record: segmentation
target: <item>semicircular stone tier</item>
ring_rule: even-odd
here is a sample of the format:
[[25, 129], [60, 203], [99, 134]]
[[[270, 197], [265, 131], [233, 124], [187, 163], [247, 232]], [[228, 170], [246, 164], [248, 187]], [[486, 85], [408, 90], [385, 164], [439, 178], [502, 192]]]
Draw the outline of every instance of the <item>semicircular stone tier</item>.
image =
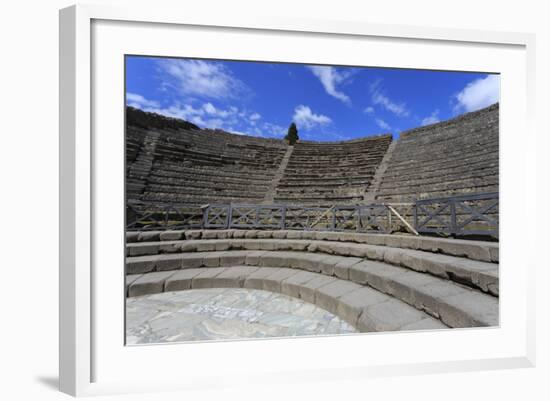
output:
[[495, 326], [499, 324], [499, 281], [498, 244], [480, 241], [470, 241], [390, 235], [374, 235], [354, 233], [238, 230], [194, 230], [190, 231], [132, 232], [127, 233], [126, 284], [127, 296], [131, 297], [163, 292], [202, 288], [220, 288], [230, 287], [260, 289], [292, 296], [314, 304], [336, 315], [360, 331], [380, 331]]
[[499, 156], [499, 104], [446, 121], [402, 132], [397, 142], [380, 183], [376, 196], [378, 201], [409, 201], [419, 199], [444, 197], [474, 193], [498, 192]]
[[[332, 142], [299, 141], [293, 147], [281, 140], [232, 134], [219, 130], [201, 129], [191, 124], [128, 108], [126, 140], [126, 181], [127, 199], [152, 203], [201, 205], [211, 203], [278, 203], [325, 206], [373, 202], [408, 202], [420, 199], [479, 193], [498, 192], [499, 164], [499, 105], [495, 105], [446, 121], [402, 132], [399, 139], [393, 143], [391, 134], [367, 137], [348, 141]], [[490, 217], [498, 218], [498, 209], [492, 209]], [[142, 120], [141, 114], [147, 115], [146, 125]]]

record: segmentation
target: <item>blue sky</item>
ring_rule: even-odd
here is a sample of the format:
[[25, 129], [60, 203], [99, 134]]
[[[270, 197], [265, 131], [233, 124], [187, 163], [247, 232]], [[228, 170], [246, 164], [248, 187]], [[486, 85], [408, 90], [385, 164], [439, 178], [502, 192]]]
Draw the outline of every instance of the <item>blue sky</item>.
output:
[[448, 119], [463, 113], [480, 109], [498, 101], [500, 88], [499, 76], [479, 73], [448, 72], [416, 70], [272, 63], [126, 56], [126, 90], [127, 104], [140, 109], [190, 121], [204, 128], [219, 128], [235, 133], [266, 137], [282, 138], [293, 120], [297, 125], [301, 139], [331, 141], [344, 140], [390, 132], [397, 135], [404, 130]]

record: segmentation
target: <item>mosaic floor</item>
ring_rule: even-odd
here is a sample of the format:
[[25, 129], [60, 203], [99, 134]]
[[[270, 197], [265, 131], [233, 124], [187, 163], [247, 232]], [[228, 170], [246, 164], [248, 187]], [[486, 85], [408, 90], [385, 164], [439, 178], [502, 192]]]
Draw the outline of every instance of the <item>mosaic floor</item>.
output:
[[350, 333], [356, 332], [354, 328], [329, 312], [306, 302], [285, 295], [259, 290], [222, 288], [224, 289], [200, 289], [165, 293], [136, 297], [127, 299], [127, 344], [144, 344], [151, 343], [237, 339], [250, 338], [319, 335]]

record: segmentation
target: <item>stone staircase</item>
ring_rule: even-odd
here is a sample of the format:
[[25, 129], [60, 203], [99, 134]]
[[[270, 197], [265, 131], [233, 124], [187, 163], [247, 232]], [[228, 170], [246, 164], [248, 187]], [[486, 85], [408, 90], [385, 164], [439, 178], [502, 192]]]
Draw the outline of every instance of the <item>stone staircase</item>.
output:
[[271, 181], [271, 184], [264, 198], [263, 204], [269, 204], [273, 203], [279, 183], [283, 176], [295, 146], [289, 145], [287, 150], [275, 175]]

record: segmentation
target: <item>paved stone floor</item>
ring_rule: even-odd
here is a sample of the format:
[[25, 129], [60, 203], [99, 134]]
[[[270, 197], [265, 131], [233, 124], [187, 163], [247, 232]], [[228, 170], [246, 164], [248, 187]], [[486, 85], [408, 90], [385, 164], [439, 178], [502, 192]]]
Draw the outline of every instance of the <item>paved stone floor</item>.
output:
[[285, 295], [259, 290], [222, 288], [224, 289], [199, 289], [164, 293], [128, 298], [126, 307], [127, 344], [141, 344], [152, 343], [236, 339], [249, 338], [351, 333], [356, 332], [354, 328], [327, 311], [306, 302]]

